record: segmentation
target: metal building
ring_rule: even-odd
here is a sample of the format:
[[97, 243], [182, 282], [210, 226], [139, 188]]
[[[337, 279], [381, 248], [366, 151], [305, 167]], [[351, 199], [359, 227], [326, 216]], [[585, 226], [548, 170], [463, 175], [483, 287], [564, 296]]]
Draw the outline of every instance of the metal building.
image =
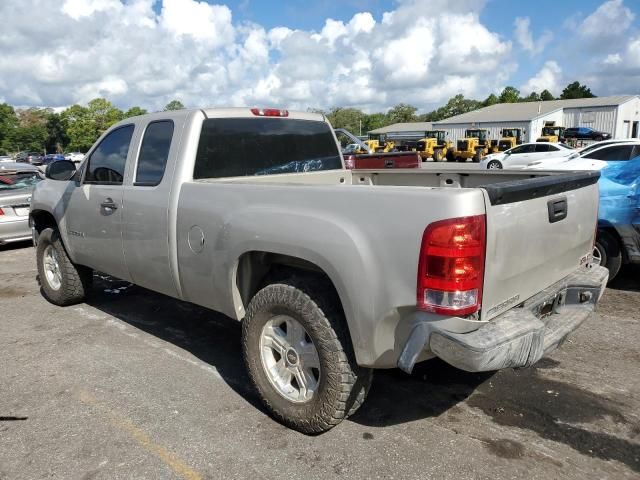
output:
[[501, 129], [507, 127], [519, 127], [525, 130], [524, 141], [535, 141], [540, 134], [543, 126], [550, 123], [567, 127], [590, 127], [596, 130], [611, 133], [613, 138], [640, 138], [640, 97], [636, 95], [628, 95], [552, 101], [496, 104], [433, 123], [433, 128], [448, 131], [450, 139], [455, 140], [464, 137], [464, 132], [468, 127], [489, 129], [489, 137], [495, 139], [499, 138]]
[[417, 140], [423, 138], [426, 131], [432, 130], [432, 122], [411, 122], [409, 123], [397, 123], [376, 129], [368, 132], [370, 134], [385, 134], [391, 138], [398, 139]]
[[611, 133], [613, 138], [640, 138], [640, 97], [636, 95], [628, 95], [565, 100], [497, 104], [456, 116], [437, 122], [424, 122], [398, 123], [368, 132], [373, 134], [383, 133], [396, 138], [416, 139], [421, 137], [426, 130], [444, 130], [448, 132], [448, 139], [455, 141], [464, 137], [464, 133], [467, 128], [485, 128], [489, 130], [489, 138], [500, 139], [500, 129], [508, 127], [519, 127], [525, 130], [524, 141], [535, 141], [541, 133], [542, 127], [549, 122], [566, 127], [590, 127], [596, 130]]

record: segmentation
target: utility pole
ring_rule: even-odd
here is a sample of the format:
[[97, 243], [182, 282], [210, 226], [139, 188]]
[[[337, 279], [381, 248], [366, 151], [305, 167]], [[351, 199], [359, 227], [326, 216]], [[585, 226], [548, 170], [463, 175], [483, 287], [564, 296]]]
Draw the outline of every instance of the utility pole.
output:
[[362, 136], [362, 120], [360, 117], [359, 122], [359, 136]]

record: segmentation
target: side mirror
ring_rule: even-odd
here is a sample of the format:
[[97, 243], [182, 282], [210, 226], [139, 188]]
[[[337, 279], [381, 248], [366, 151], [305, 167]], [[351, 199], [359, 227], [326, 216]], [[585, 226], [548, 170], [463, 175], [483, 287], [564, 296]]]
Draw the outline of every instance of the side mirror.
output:
[[71, 179], [76, 172], [76, 168], [75, 163], [69, 160], [61, 160], [50, 163], [47, 167], [45, 171], [45, 176], [49, 179], [63, 181], [67, 181]]

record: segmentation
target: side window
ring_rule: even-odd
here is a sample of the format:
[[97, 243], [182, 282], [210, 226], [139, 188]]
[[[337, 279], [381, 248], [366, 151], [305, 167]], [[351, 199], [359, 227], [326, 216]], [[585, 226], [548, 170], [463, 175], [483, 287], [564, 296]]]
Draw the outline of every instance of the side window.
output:
[[524, 152], [524, 146], [519, 146], [510, 150], [510, 153], [513, 154], [519, 154]]
[[633, 150], [633, 145], [623, 145], [619, 146], [613, 146], [592, 152], [585, 156], [584, 158], [596, 159], [606, 161], [622, 161], [629, 160], [632, 154]]
[[170, 120], [151, 122], [147, 127], [143, 138], [138, 159], [135, 182], [134, 186], [155, 186], [159, 184], [163, 177], [169, 154], [174, 128], [174, 123]]
[[105, 137], [91, 155], [87, 163], [87, 172], [83, 183], [94, 184], [122, 185], [127, 155], [130, 143], [134, 129], [134, 125], [126, 125], [111, 132]]
[[548, 152], [552, 150], [551, 146], [548, 144], [536, 144], [535, 147], [535, 152], [538, 153], [544, 152]]

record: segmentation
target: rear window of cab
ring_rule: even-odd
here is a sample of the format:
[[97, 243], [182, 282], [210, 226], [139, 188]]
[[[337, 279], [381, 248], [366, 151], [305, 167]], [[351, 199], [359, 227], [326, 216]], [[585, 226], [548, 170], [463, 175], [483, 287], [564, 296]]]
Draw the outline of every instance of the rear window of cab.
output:
[[194, 179], [219, 178], [304, 172], [338, 169], [342, 169], [342, 159], [330, 127], [326, 122], [292, 119], [268, 118], [214, 118], [203, 122], [193, 175]]

